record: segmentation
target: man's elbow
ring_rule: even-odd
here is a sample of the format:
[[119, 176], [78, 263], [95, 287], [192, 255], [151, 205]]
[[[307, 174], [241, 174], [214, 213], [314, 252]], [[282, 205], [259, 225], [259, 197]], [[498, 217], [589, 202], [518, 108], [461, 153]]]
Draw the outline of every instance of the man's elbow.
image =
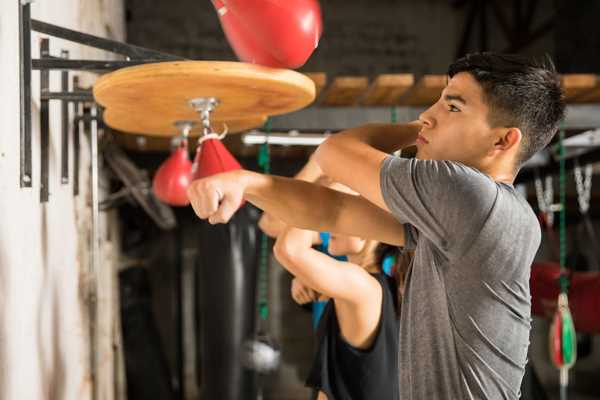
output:
[[318, 147], [313, 156], [314, 156], [315, 161], [323, 173], [325, 175], [334, 179], [337, 174], [336, 163], [340, 160], [340, 156], [343, 155], [343, 142], [339, 139], [344, 139], [335, 135], [330, 137], [326, 140]]
[[261, 217], [258, 222], [258, 226], [261, 231], [271, 238], [277, 238], [277, 237], [283, 229], [284, 225], [282, 221], [274, 217], [270, 214], [265, 212]]
[[313, 155], [313, 158], [325, 175], [328, 175], [325, 169], [327, 166], [325, 162], [324, 162], [327, 158], [328, 153], [331, 151], [331, 144], [335, 137], [330, 137], [319, 145]]
[[347, 154], [358, 144], [365, 143], [365, 133], [371, 132], [374, 129], [371, 123], [339, 133], [331, 136], [319, 145], [313, 156], [316, 163], [320, 167], [324, 174], [330, 177], [334, 177], [336, 168], [339, 168], [340, 163], [347, 158]]

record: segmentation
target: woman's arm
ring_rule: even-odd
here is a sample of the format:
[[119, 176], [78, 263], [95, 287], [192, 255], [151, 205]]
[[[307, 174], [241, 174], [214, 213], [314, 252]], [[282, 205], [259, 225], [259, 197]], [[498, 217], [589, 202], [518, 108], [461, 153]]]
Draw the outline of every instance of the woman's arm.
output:
[[351, 345], [357, 348], [368, 348], [373, 342], [381, 316], [383, 296], [383, 289], [377, 280], [364, 269], [359, 266], [349, 262], [341, 262], [310, 248], [310, 231], [287, 227], [278, 238], [274, 248], [275, 255], [281, 264], [305, 284], [316, 291], [334, 299], [336, 314], [342, 337]]
[[274, 247], [274, 254], [278, 261], [291, 273], [309, 287], [326, 296], [349, 303], [355, 304], [364, 302], [365, 298], [369, 298], [380, 289], [379, 282], [361, 267], [352, 263], [339, 261], [312, 248], [312, 242], [313, 232], [291, 227], [287, 227], [279, 236]]
[[[282, 220], [275, 217], [269, 213], [264, 212], [258, 222], [258, 226], [260, 230], [268, 236], [272, 238], [277, 238], [281, 232], [285, 229], [286, 225]], [[322, 240], [318, 232], [313, 232], [312, 245], [322, 244]]]

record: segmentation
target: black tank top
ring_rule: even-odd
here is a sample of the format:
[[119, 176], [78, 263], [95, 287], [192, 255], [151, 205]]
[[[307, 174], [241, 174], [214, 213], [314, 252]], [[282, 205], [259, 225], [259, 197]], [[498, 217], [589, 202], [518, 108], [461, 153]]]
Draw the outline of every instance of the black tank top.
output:
[[369, 349], [357, 349], [346, 342], [341, 335], [334, 305], [332, 299], [327, 304], [317, 330], [317, 352], [308, 378], [306, 382], [307, 386], [324, 392], [329, 400], [360, 400], [364, 399], [391, 400], [397, 400], [399, 396], [398, 342], [399, 324], [396, 307], [397, 303], [397, 288], [394, 280], [379, 272], [373, 275], [381, 285], [383, 290], [381, 318], [375, 338]]

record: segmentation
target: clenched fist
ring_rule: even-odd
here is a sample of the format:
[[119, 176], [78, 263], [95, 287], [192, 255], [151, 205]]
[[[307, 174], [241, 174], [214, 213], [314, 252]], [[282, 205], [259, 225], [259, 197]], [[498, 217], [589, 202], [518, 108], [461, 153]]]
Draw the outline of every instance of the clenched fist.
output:
[[215, 175], [194, 181], [190, 185], [187, 190], [187, 195], [196, 214], [202, 219], [207, 219], [209, 223], [213, 224], [222, 223], [227, 223], [242, 203], [247, 181], [245, 171], [241, 170], [238, 170]]
[[291, 295], [295, 302], [301, 305], [316, 301], [318, 300], [318, 294], [313, 290], [304, 285], [298, 278], [293, 278], [291, 286]]

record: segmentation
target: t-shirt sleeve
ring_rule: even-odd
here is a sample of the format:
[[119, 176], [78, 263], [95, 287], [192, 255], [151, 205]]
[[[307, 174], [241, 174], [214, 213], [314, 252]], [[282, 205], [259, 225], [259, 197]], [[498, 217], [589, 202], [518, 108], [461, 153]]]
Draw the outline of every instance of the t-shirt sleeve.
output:
[[453, 251], [460, 251], [460, 244], [464, 243], [482, 227], [492, 208], [497, 194], [496, 184], [488, 177], [473, 169], [456, 162], [409, 159], [390, 156], [381, 163], [380, 180], [383, 199], [394, 216], [402, 223], [411, 225], [417, 230], [419, 235], [424, 235], [444, 254], [449, 257]]

